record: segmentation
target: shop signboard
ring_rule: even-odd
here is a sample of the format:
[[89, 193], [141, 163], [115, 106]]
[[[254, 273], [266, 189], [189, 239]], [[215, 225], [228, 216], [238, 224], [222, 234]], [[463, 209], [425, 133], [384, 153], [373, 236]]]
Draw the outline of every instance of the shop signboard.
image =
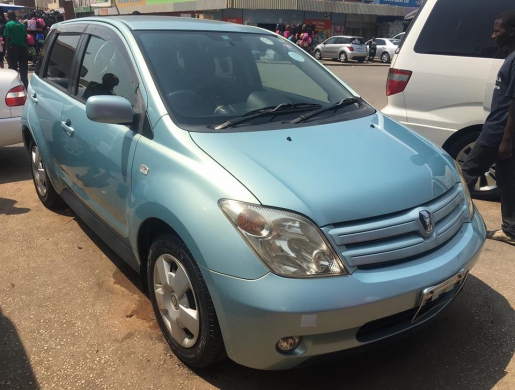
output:
[[225, 22], [229, 22], [239, 24], [243, 24], [243, 18], [239, 17], [224, 17], [222, 20]]
[[111, 4], [111, 0], [90, 0], [90, 7], [111, 7], [112, 3]]

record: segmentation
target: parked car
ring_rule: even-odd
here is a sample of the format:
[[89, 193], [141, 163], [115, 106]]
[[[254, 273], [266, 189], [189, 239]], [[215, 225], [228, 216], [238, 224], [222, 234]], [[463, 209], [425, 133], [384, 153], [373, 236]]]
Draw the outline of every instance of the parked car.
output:
[[[24, 142], [28, 149], [36, 193], [44, 205], [53, 209], [63, 200], [117, 253], [140, 274], [164, 337], [176, 355], [191, 367], [205, 367], [227, 356], [240, 364], [259, 369], [289, 369], [315, 356], [364, 345], [414, 328], [434, 318], [460, 290], [480, 254], [486, 236], [483, 220], [473, 205], [457, 166], [447, 154], [374, 109], [302, 49], [263, 29], [214, 21], [141, 15], [104, 18], [78, 18], [52, 26], [31, 82], [22, 121]], [[256, 60], [252, 51], [267, 52], [267, 59]]]
[[367, 58], [368, 53], [365, 44], [364, 38], [357, 36], [334, 36], [317, 45], [314, 50], [314, 57], [318, 60], [325, 58], [339, 59], [342, 62], [346, 62], [349, 60], [356, 60], [359, 62], [364, 62]]
[[26, 91], [17, 72], [10, 69], [0, 69], [0, 147], [16, 144], [22, 142], [22, 136], [20, 123], [20, 119], [27, 96]]
[[[374, 58], [379, 60], [384, 63], [389, 63], [395, 54], [395, 52], [398, 48], [399, 40], [394, 40], [387, 38], [376, 38], [376, 54]], [[368, 53], [369, 51], [369, 43], [372, 41], [370, 40], [365, 43]]]
[[[498, 51], [492, 38], [493, 24], [497, 16], [506, 11], [514, 8], [512, 0], [428, 0], [418, 12], [389, 71], [387, 87], [388, 105], [383, 109], [384, 113], [441, 146], [454, 158], [461, 163], [472, 149], [490, 109], [493, 90], [498, 72], [502, 64], [505, 53]], [[478, 180], [473, 196], [480, 199], [495, 199], [499, 197], [499, 190], [496, 184], [495, 165]]]

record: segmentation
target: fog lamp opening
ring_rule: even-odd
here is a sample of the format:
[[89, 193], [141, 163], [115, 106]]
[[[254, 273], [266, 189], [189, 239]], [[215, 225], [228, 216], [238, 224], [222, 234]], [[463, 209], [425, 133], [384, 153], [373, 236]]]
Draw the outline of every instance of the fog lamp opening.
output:
[[300, 344], [301, 337], [299, 336], [289, 336], [281, 338], [278, 342], [277, 341], [276, 347], [278, 351], [283, 353], [290, 352], [294, 351]]

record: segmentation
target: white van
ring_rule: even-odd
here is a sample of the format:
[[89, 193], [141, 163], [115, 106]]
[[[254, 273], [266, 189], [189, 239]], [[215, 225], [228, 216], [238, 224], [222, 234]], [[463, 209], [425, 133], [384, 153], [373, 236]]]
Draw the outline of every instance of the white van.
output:
[[[388, 105], [383, 109], [384, 113], [444, 148], [452, 157], [462, 162], [472, 147], [490, 110], [492, 95], [495, 79], [506, 54], [497, 49], [492, 36], [494, 22], [497, 16], [504, 12], [515, 8], [514, 0], [428, 0], [421, 8], [409, 29], [390, 68], [387, 85]], [[477, 198], [494, 199], [499, 195], [495, 179], [495, 165], [479, 180], [473, 195]]]

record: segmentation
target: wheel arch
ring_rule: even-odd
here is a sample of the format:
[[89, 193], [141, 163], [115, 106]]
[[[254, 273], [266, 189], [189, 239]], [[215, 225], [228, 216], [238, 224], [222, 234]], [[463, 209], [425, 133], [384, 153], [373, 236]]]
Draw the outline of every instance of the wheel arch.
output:
[[469, 126], [467, 127], [462, 129], [455, 132], [446, 140], [442, 146], [442, 148], [448, 152], [451, 147], [455, 144], [457, 140], [465, 136], [475, 132], [480, 132], [482, 128], [482, 124], [478, 124], [476, 125]]
[[137, 249], [140, 262], [140, 275], [143, 292], [148, 293], [147, 269], [148, 257], [151, 245], [160, 234], [169, 233], [180, 237], [174, 229], [169, 224], [158, 218], [153, 217], [147, 219], [140, 225], [137, 236]]
[[35, 141], [31, 131], [30, 130], [25, 124], [23, 127], [22, 125], [22, 135], [23, 143], [26, 149], [28, 150], [30, 143], [30, 142], [34, 140]]

